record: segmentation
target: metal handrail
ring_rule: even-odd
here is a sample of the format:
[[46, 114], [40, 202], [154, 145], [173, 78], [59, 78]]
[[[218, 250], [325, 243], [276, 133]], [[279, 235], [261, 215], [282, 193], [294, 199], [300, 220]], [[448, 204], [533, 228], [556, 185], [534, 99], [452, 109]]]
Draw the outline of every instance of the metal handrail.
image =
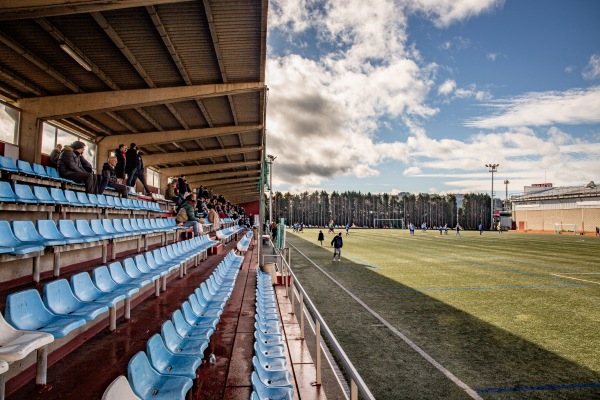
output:
[[[299, 295], [299, 301], [301, 304], [301, 317], [300, 326], [302, 334], [302, 339], [304, 339], [304, 325], [303, 321], [304, 313], [302, 305], [306, 305], [314, 318], [316, 327], [317, 353], [317, 384], [320, 384], [320, 337], [321, 329], [325, 337], [329, 340], [331, 349], [337, 356], [351, 380], [351, 399], [354, 400], [358, 398], [357, 392], [360, 392], [364, 399], [375, 400], [375, 398], [353, 365], [330, 329], [294, 273], [291, 268], [290, 263], [291, 260], [286, 260], [283, 254], [283, 251], [279, 250], [282, 262], [282, 276], [285, 282], [286, 290], [291, 290], [291, 297], [288, 293], [292, 305], [292, 312], [294, 305], [294, 293], [293, 289], [295, 285]], [[289, 247], [282, 250], [288, 250], [288, 259], [292, 256]], [[292, 283], [288, 286], [288, 280]], [[287, 279], [288, 275], [292, 279]]]

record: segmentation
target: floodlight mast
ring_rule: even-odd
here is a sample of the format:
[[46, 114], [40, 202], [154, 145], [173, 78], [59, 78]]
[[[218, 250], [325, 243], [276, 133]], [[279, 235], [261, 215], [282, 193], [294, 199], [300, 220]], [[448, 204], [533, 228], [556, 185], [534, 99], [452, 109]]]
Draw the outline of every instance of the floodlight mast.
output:
[[504, 182], [506, 188], [505, 199], [505, 209], [508, 203], [508, 184], [511, 182], [507, 179], [505, 179]]
[[494, 226], [494, 173], [497, 172], [497, 168], [499, 167], [499, 164], [485, 164], [486, 168], [487, 166], [490, 173], [491, 172], [492, 176], [491, 191], [491, 221], [490, 230], [493, 230]]
[[272, 206], [273, 193], [272, 186], [272, 165], [274, 161], [277, 157], [272, 155], [267, 155], [269, 167], [269, 176], [270, 180], [269, 185], [270, 194], [269, 199], [269, 229], [273, 221]]

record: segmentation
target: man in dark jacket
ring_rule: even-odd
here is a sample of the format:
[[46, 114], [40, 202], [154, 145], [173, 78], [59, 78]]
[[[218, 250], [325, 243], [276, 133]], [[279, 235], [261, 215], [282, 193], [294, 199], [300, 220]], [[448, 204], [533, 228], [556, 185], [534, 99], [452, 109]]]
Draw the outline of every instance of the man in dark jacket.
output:
[[122, 198], [128, 198], [128, 190], [126, 186], [121, 184], [117, 182], [117, 176], [115, 171], [117, 163], [117, 156], [110, 156], [107, 163], [104, 163], [102, 171], [100, 185], [99, 184], [98, 194], [102, 194], [106, 188], [109, 185], [113, 188], [119, 192]]
[[116, 178], [121, 179], [121, 183], [126, 184], [125, 179], [126, 152], [126, 145], [120, 144], [116, 150], [115, 154], [117, 162], [115, 168]]
[[126, 152], [125, 157], [125, 167], [124, 171], [127, 175], [127, 186], [131, 186], [135, 183], [135, 179], [136, 179], [134, 175], [137, 170], [138, 158], [138, 152], [137, 147], [135, 143], [131, 143], [129, 148]]
[[98, 189], [97, 184], [97, 175], [93, 173], [90, 163], [83, 157], [86, 145], [80, 141], [75, 141], [69, 146], [65, 146], [58, 159], [58, 171], [60, 176], [78, 183], [84, 183], [86, 187], [86, 193], [96, 194]]
[[333, 261], [337, 261], [335, 259], [336, 255], [338, 255], [338, 262], [341, 261], [341, 249], [343, 246], [342, 234], [341, 231], [338, 235], [334, 236], [333, 240], [332, 240], [331, 244], [334, 248]]
[[52, 151], [49, 156], [49, 159], [46, 165], [54, 168], [57, 168], [58, 163], [58, 159], [62, 150], [63, 146], [61, 144], [57, 144], [56, 148], [52, 150]]
[[[128, 182], [127, 186], [135, 186], [137, 178], [139, 179], [143, 186], [145, 191], [145, 194], [149, 196], [152, 194], [147, 184], [146, 179], [143, 160], [136, 146], [135, 149], [135, 156], [136, 164], [130, 175], [128, 175]], [[127, 163], [130, 159], [130, 148], [127, 152]], [[134, 146], [136, 144], [131, 144]]]

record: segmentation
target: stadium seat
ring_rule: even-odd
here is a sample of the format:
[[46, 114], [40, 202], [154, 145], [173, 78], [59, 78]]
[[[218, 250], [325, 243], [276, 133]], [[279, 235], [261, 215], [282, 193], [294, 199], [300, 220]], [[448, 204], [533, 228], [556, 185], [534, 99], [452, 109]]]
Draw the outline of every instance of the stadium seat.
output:
[[105, 195], [104, 194], [108, 209], [109, 208], [118, 208], [115, 202], [115, 197], [109, 195]]
[[60, 177], [56, 168], [52, 167], [46, 166], [46, 171], [49, 177], [55, 180], [67, 182], [74, 183], [74, 182], [68, 179]]
[[182, 313], [186, 322], [191, 325], [195, 327], [204, 327], [215, 328], [219, 321], [219, 318], [215, 317], [200, 317], [194, 313], [188, 301], [182, 302], [181, 309]]
[[30, 163], [26, 161], [22, 160], [17, 160], [16, 165], [19, 171], [19, 173], [26, 175], [35, 176], [37, 175], [34, 171]]
[[38, 204], [38, 200], [33, 193], [30, 186], [22, 184], [14, 183], [14, 192], [17, 197], [17, 202], [23, 203], [34, 204]]
[[127, 207], [122, 203], [122, 199], [118, 197], [113, 197], [113, 200], [115, 204], [115, 208], [118, 209], [127, 209]]
[[57, 204], [57, 200], [53, 199], [49, 192], [47, 188], [42, 186], [34, 186], [33, 189], [33, 193], [36, 198], [37, 198], [38, 202], [38, 203], [45, 204]]
[[113, 224], [113, 220], [109, 219], [102, 219], [102, 225], [105, 231], [113, 236], [113, 238], [118, 238], [122, 237], [127, 236], [126, 233], [120, 232], [116, 230]]
[[46, 308], [37, 290], [33, 289], [30, 289], [8, 295], [6, 300], [5, 319], [14, 327], [21, 330], [45, 332], [53, 335], [55, 339], [64, 337], [74, 330], [86, 324], [85, 319], [78, 317], [55, 315]]
[[102, 304], [90, 302], [81, 301], [75, 297], [66, 279], [58, 279], [44, 285], [43, 292], [44, 303], [50, 311], [58, 315], [69, 315], [83, 318], [88, 321], [92, 321], [98, 316], [108, 312], [108, 307]]
[[8, 157], [0, 156], [0, 170], [2, 170], [10, 172], [19, 172], [19, 170], [13, 159]]
[[9, 224], [7, 221], [0, 220], [0, 236], [2, 239], [2, 246], [6, 248], [12, 248], [12, 251], [8, 252], [10, 254], [26, 254], [45, 250], [44, 249], [44, 246], [38, 243], [24, 243], [15, 237]]
[[37, 245], [42, 246], [51, 246], [64, 245], [66, 244], [66, 240], [58, 238], [49, 239], [42, 236], [38, 233], [32, 221], [13, 221], [12, 224], [13, 230], [15, 237], [25, 244]]
[[66, 205], [70, 205], [71, 203], [67, 199], [62, 189], [58, 188], [50, 188], [50, 196], [55, 200], [57, 204]]
[[202, 356], [204, 351], [208, 346], [208, 341], [200, 339], [186, 339], [178, 335], [171, 320], [166, 320], [161, 327], [161, 335], [165, 345], [173, 354], [185, 354], [189, 355]]
[[126, 377], [122, 375], [120, 375], [107, 387], [101, 399], [102, 400], [141, 400], [133, 391]]
[[151, 283], [151, 280], [142, 278], [134, 278], [128, 275], [123, 268], [120, 262], [113, 262], [107, 266], [109, 270], [111, 277], [117, 284], [122, 285], [130, 285], [134, 286], [138, 288], [142, 288], [147, 285]]
[[98, 200], [98, 198], [96, 194], [87, 194], [88, 199], [91, 204], [95, 207], [100, 207], [101, 209], [101, 206]]
[[209, 340], [211, 335], [214, 333], [214, 329], [210, 327], [203, 327], [193, 326], [188, 323], [185, 319], [181, 311], [182, 310], [175, 310], [172, 316], [172, 321], [176, 331], [182, 338], [198, 339]]
[[134, 284], [124, 283], [118, 283], [113, 279], [109, 270], [107, 266], [101, 266], [96, 268], [92, 271], [92, 275], [93, 281], [96, 287], [101, 291], [107, 293], [123, 294], [127, 297], [130, 297], [134, 294], [139, 292], [139, 286]]
[[47, 172], [45, 168], [41, 165], [36, 163], [32, 163], [32, 168], [36, 176], [46, 179], [50, 179], [50, 177]]
[[86, 204], [81, 203], [78, 198], [75, 192], [71, 190], [64, 190], [64, 195], [67, 200], [72, 206], [81, 207], [86, 206]]
[[96, 196], [98, 204], [99, 207], [104, 208], [114, 208], [114, 203], [112, 207], [107, 203], [107, 199], [105, 195], [101, 194], [96, 195]]
[[89, 222], [91, 230], [97, 235], [106, 239], [113, 239], [121, 236], [118, 234], [114, 234], [106, 231], [104, 228], [102, 220], [98, 219], [93, 219], [89, 221]]
[[143, 399], [168, 400], [184, 400], [188, 391], [190, 390], [193, 384], [192, 380], [186, 377], [161, 375], [153, 369], [145, 353], [141, 350], [128, 362], [128, 380], [137, 396]]
[[131, 236], [136, 235], [136, 233], [131, 231], [132, 230], [126, 230], [122, 223], [122, 220], [118, 219], [113, 219], [111, 221], [115, 230], [120, 233], [124, 236]]
[[93, 241], [97, 241], [109, 239], [111, 238], [110, 235], [101, 235], [97, 234], [91, 229], [89, 224], [87, 220], [75, 220], [75, 226], [78, 232], [85, 238], [93, 239]]
[[134, 257], [134, 259], [135, 263], [138, 269], [143, 273], [150, 274], [155, 274], [153, 275], [159, 274], [161, 278], [162, 277], [168, 275], [169, 271], [164, 269], [162, 270], [154, 269], [149, 266], [143, 254], [139, 254]]
[[14, 203], [17, 201], [17, 197], [14, 192], [9, 182], [4, 181], [0, 181], [0, 202], [9, 203]]
[[127, 258], [123, 260], [123, 267], [127, 275], [134, 279], [142, 280], [144, 282], [148, 282], [148, 283], [156, 281], [160, 278], [160, 273], [154, 272], [155, 271], [144, 273], [138, 269], [133, 258]]
[[269, 399], [288, 400], [292, 400], [294, 392], [292, 388], [288, 387], [266, 386], [260, 379], [257, 373], [253, 372], [251, 376], [251, 380], [253, 388], [257, 395], [259, 399]]
[[272, 368], [273, 364], [267, 362], [266, 366], [261, 365], [258, 361], [258, 357], [254, 356], [252, 362], [254, 369], [258, 376], [258, 377], [263, 384], [268, 387], [288, 387], [293, 389], [293, 385], [291, 382], [291, 375], [285, 366], [281, 367], [277, 369]]
[[83, 301], [100, 303], [112, 308], [115, 307], [118, 302], [125, 299], [127, 295], [120, 293], [106, 293], [97, 288], [93, 283], [88, 272], [82, 272], [72, 276], [70, 280], [71, 282], [71, 286], [76, 297]]
[[160, 334], [155, 334], [147, 341], [146, 348], [146, 353], [153, 368], [159, 373], [167, 376], [171, 375], [178, 376], [184, 376], [192, 379], [196, 379], [196, 371], [201, 364], [203, 354], [194, 355], [174, 354], [167, 349]]
[[88, 196], [85, 192], [77, 192], [76, 195], [78, 200], [83, 206], [90, 207], [95, 207], [98, 205], [91, 202]]
[[64, 242], [63, 244], [81, 243], [78, 239], [68, 238], [63, 235], [58, 229], [56, 225], [53, 220], [38, 220], [36, 222], [39, 235], [45, 239], [49, 243], [55, 243]]

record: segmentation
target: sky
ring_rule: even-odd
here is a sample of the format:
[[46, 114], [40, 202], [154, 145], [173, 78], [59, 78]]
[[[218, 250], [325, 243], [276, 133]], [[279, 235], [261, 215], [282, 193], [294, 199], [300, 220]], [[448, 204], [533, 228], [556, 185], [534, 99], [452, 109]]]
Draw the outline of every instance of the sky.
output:
[[508, 179], [508, 195], [522, 193], [525, 185], [548, 182], [556, 186], [583, 185], [591, 181], [600, 182], [600, 7], [598, 0], [293, 0], [270, 0], [268, 23], [266, 83], [268, 87], [267, 122], [267, 153], [277, 157], [273, 164], [273, 191], [297, 193], [318, 190], [342, 192], [348, 190], [376, 193], [448, 193], [491, 192], [491, 174], [484, 164], [500, 164], [494, 176], [496, 196], [503, 197]]

